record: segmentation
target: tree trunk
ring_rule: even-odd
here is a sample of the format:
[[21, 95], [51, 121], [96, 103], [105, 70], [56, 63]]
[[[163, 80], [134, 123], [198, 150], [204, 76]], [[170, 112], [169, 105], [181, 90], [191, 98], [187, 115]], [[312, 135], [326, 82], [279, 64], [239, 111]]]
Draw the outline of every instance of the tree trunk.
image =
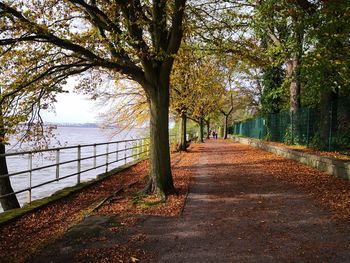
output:
[[224, 131], [223, 126], [220, 126], [218, 129], [218, 134], [220, 138], [223, 138], [224, 136]]
[[225, 115], [224, 120], [224, 137], [223, 135], [224, 139], [227, 139], [228, 129], [228, 119], [229, 115]]
[[290, 110], [291, 120], [292, 124], [291, 125], [291, 135], [292, 133], [290, 144], [299, 144], [301, 141], [301, 121], [299, 116], [300, 112], [299, 110], [301, 106], [300, 93], [301, 88], [299, 76], [300, 72], [300, 57], [298, 54], [294, 54], [292, 59], [287, 63], [287, 73], [290, 80]]
[[199, 140], [197, 141], [204, 143], [204, 123], [203, 118], [201, 118], [199, 124]]
[[337, 107], [338, 91], [336, 92], [329, 90], [330, 91], [325, 91], [321, 93], [320, 110], [320, 143], [319, 147], [323, 150], [332, 150], [333, 143], [331, 138], [334, 136], [337, 118]]
[[[0, 195], [4, 195], [9, 194], [14, 192], [12, 187], [10, 181], [9, 177], [5, 177], [3, 176], [8, 174], [8, 170], [7, 166], [6, 157], [0, 157]], [[1, 205], [4, 211], [11, 210], [9, 209], [19, 208], [20, 206], [16, 196], [15, 195], [11, 195], [0, 199]], [[5, 145], [2, 143], [0, 143], [0, 154], [4, 154], [5, 152]]]
[[186, 133], [186, 129], [187, 117], [185, 112], [183, 111], [182, 110], [180, 117], [179, 137], [179, 141], [178, 148], [179, 151], [186, 151], [187, 147]]
[[171, 170], [170, 156], [169, 139], [169, 86], [167, 86], [166, 81], [163, 81], [164, 84], [154, 88], [152, 90], [149, 97], [150, 115], [150, 173], [148, 189], [149, 192], [159, 194], [164, 196], [168, 193], [174, 192], [174, 188]]
[[294, 56], [291, 60], [287, 62], [287, 74], [290, 81], [290, 85], [289, 89], [290, 93], [290, 111], [294, 111], [300, 108], [300, 83], [297, 71], [298, 71], [299, 64], [300, 62], [298, 56]]
[[205, 121], [206, 123], [207, 134], [206, 139], [210, 139], [210, 119], [209, 119]]

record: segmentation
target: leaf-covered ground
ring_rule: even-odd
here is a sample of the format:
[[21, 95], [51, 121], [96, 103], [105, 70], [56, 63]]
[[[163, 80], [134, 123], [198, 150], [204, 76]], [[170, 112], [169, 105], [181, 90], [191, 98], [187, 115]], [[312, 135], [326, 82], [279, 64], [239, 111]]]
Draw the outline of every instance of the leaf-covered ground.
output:
[[322, 151], [304, 146], [302, 145], [287, 145], [283, 143], [276, 142], [264, 141], [264, 143], [271, 145], [283, 147], [293, 150], [301, 152], [319, 156], [322, 157], [327, 157], [333, 159], [343, 160], [346, 161], [350, 161], [350, 152], [348, 151], [337, 152], [335, 151]]
[[[194, 145], [188, 153], [174, 154], [173, 159], [173, 175], [178, 194], [170, 196], [166, 203], [159, 203], [159, 199], [153, 196], [143, 197], [135, 194], [145, 186], [147, 163], [142, 163], [82, 192], [48, 206], [0, 229], [2, 240], [0, 247], [0, 262], [20, 262], [34, 254], [29, 262], [45, 262], [49, 259], [55, 262], [136, 262], [244, 262], [342, 262], [350, 257], [350, 185], [349, 181], [330, 176], [301, 164], [252, 147], [219, 140], [211, 140], [204, 144]], [[194, 176], [195, 180], [191, 187], [184, 211], [179, 218], [188, 187]], [[33, 253], [53, 241], [39, 253]], [[123, 191], [117, 191], [122, 184]]]
[[[29, 258], [46, 245], [62, 235], [66, 231], [89, 215], [94, 213], [101, 204], [105, 200], [102, 212], [117, 213], [143, 213], [168, 215], [171, 216], [179, 214], [183, 206], [191, 176], [186, 169], [180, 171], [176, 166], [181, 160], [187, 158], [184, 153], [176, 153], [171, 157], [174, 164], [173, 172], [175, 185], [178, 191], [178, 195], [169, 196], [168, 201], [157, 206], [151, 206], [147, 209], [133, 203], [135, 193], [141, 190], [145, 186], [148, 168], [148, 162], [144, 161], [115, 175], [108, 178], [103, 181], [84, 190], [61, 200], [55, 202], [40, 210], [29, 213], [17, 220], [1, 227], [0, 232], [1, 239], [0, 246], [0, 262], [23, 262]], [[121, 254], [129, 255], [130, 251], [125, 246], [121, 246], [119, 251], [125, 251]], [[90, 255], [94, 255], [94, 251], [90, 251]], [[124, 224], [127, 226], [128, 222]]]

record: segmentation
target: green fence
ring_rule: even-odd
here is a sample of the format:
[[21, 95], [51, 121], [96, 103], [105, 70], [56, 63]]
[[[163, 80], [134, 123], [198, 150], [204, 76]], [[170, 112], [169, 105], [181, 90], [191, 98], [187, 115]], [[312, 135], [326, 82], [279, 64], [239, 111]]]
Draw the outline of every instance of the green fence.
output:
[[266, 116], [243, 122], [235, 123], [231, 130], [233, 134], [272, 141], [281, 142], [292, 144], [304, 145], [323, 150], [329, 150], [350, 151], [350, 98], [340, 100], [336, 103], [331, 103], [326, 109], [312, 108], [302, 108], [296, 111], [290, 112], [283, 112]]

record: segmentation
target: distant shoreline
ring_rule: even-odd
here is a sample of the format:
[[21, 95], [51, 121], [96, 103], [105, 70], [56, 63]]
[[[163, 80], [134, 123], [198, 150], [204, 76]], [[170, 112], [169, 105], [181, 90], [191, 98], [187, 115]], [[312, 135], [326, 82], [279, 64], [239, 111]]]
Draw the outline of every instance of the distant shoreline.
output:
[[[64, 127], [83, 128], [91, 128], [108, 129], [123, 129], [125, 128], [112, 126], [104, 127], [102, 128], [99, 124], [95, 123], [46, 123], [45, 126], [55, 126], [56, 128], [59, 127]], [[148, 127], [133, 127], [132, 130], [144, 129], [142, 130], [150, 128]]]
[[99, 128], [99, 125], [95, 123], [51, 123], [47, 124], [48, 126], [53, 125], [54, 125], [58, 127], [75, 127], [92, 128]]

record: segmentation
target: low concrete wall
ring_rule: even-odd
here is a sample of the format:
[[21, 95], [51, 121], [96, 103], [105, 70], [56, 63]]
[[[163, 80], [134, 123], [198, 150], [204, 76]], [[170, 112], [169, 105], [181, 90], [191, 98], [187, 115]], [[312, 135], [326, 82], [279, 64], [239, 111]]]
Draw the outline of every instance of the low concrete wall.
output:
[[295, 150], [288, 149], [283, 147], [270, 145], [267, 144], [262, 141], [256, 139], [236, 137], [232, 136], [233, 140], [240, 143], [250, 145], [279, 155], [299, 162], [318, 169], [328, 174], [343, 178], [349, 180], [350, 178], [350, 161], [345, 161], [326, 157], [322, 157], [307, 153], [300, 152]]

